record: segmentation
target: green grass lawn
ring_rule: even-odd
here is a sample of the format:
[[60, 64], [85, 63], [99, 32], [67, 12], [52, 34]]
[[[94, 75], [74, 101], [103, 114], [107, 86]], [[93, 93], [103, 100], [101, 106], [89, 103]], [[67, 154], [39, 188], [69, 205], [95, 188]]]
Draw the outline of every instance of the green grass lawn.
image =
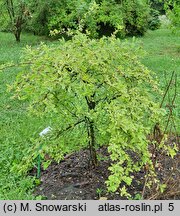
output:
[[[172, 31], [169, 29], [158, 29], [160, 30], [152, 31], [148, 31], [145, 36], [139, 39], [138, 40], [141, 45], [146, 52], [146, 56], [142, 59], [142, 63], [148, 67], [148, 68], [156, 73], [158, 79], [160, 84], [160, 88], [163, 92], [164, 94], [168, 81], [169, 81], [173, 71], [174, 71], [177, 76], [177, 84], [175, 106], [173, 113], [175, 118], [176, 132], [180, 132], [180, 99], [179, 95], [180, 91], [180, 86], [178, 81], [180, 77], [180, 32], [175, 33], [177, 34], [172, 34]], [[164, 107], [173, 99], [174, 93], [174, 85], [172, 85], [170, 91], [169, 91], [164, 103]], [[163, 97], [157, 99], [157, 100], [161, 101]]]
[[178, 36], [178, 34], [172, 34], [171, 30], [165, 29], [158, 29], [160, 30], [146, 32], [146, 35], [142, 38], [140, 40], [142, 44], [144, 49], [147, 53], [146, 57], [144, 58], [142, 62], [150, 69], [156, 72], [157, 75], [159, 79], [163, 82], [164, 74], [164, 73], [171, 74], [173, 70], [174, 71], [179, 74], [180, 68], [180, 32]]
[[[0, 71], [0, 138], [0, 171], [1, 169], [0, 178], [0, 199], [32, 199], [31, 191], [30, 190], [33, 186], [33, 181], [29, 178], [23, 177], [17, 173], [19, 171], [10, 172], [14, 165], [19, 163], [22, 159], [22, 157], [28, 154], [28, 148], [33, 145], [32, 138], [37, 137], [39, 132], [48, 125], [48, 121], [28, 116], [25, 108], [26, 104], [23, 102], [11, 99], [11, 94], [7, 92], [7, 84], [10, 85], [14, 81], [18, 71], [15, 67]], [[2, 64], [13, 61], [13, 62], [18, 63], [23, 49], [27, 44], [34, 45], [34, 46], [40, 43], [41, 38], [30, 35], [24, 35], [20, 44], [16, 43], [12, 34], [4, 33], [0, 33], [0, 64]]]
[[[26, 103], [11, 99], [12, 93], [7, 92], [7, 84], [11, 85], [15, 78], [19, 70], [14, 67], [0, 71], [0, 146], [1, 144], [0, 152], [0, 199], [35, 199], [32, 195], [33, 185], [33, 179], [22, 175], [18, 173], [18, 170], [13, 171], [13, 167], [21, 162], [23, 157], [28, 154], [28, 149], [34, 144], [33, 139], [39, 136], [39, 132], [46, 127], [50, 125], [51, 119], [41, 119], [34, 117], [28, 115], [26, 109]], [[170, 30], [162, 29], [154, 31], [150, 31], [143, 37], [137, 39], [138, 43], [142, 45], [143, 49], [146, 51], [146, 55], [141, 61], [151, 70], [155, 71], [160, 81], [160, 87], [163, 89], [166, 83], [165, 73], [167, 74], [168, 80], [173, 70], [179, 75], [180, 67], [180, 37], [177, 35], [173, 35]], [[0, 33], [0, 65], [9, 62], [13, 62], [18, 63], [23, 49], [27, 44], [34, 46], [38, 45], [43, 38], [27, 34], [22, 35], [22, 42], [18, 44], [16, 43], [12, 34], [6, 33]], [[178, 111], [176, 108], [175, 114], [178, 118]], [[177, 99], [176, 106], [179, 106]]]

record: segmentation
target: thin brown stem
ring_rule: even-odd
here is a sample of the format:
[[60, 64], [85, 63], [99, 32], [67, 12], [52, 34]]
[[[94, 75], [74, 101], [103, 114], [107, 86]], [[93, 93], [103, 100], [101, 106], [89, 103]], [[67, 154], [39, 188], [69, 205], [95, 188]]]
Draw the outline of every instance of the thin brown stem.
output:
[[173, 80], [174, 74], [176, 72], [173, 71], [169, 82], [165, 92], [163, 96], [162, 101], [160, 105], [160, 107], [161, 109], [164, 102], [166, 96], [169, 90]]
[[63, 133], [71, 129], [72, 129], [81, 123], [85, 121], [84, 119], [81, 120], [75, 123], [70, 125], [63, 130], [59, 131], [56, 136], [56, 137], [60, 137], [58, 136], [62, 135], [62, 133]]

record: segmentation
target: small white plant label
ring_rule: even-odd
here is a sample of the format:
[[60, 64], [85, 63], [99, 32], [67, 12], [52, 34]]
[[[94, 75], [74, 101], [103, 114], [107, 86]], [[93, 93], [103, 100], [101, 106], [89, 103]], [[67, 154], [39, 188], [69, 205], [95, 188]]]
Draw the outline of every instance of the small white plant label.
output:
[[39, 133], [40, 136], [44, 136], [45, 135], [53, 129], [49, 126], [48, 127], [44, 129], [44, 130]]

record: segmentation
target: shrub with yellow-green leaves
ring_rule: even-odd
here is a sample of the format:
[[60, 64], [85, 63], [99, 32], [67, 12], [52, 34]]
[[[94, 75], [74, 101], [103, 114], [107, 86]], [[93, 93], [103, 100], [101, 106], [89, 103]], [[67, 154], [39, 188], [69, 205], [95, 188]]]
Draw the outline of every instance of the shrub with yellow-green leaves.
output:
[[[144, 165], [148, 165], [153, 172], [151, 157], [148, 146], [150, 146], [146, 136], [150, 133], [152, 127], [160, 118], [162, 111], [159, 107], [153, 100], [150, 93], [157, 88], [156, 83], [152, 77], [151, 73], [145, 66], [140, 63], [139, 58], [141, 51], [136, 45], [126, 42], [122, 42], [113, 36], [108, 38], [104, 37], [98, 40], [90, 39], [82, 33], [78, 33], [68, 41], [62, 39], [53, 46], [48, 46], [43, 44], [36, 48], [27, 47], [25, 51], [25, 55], [22, 60], [22, 71], [18, 76], [16, 81], [12, 87], [15, 91], [15, 95], [20, 99], [29, 100], [29, 110], [34, 113], [42, 116], [52, 112], [56, 117], [56, 124], [54, 124], [54, 139], [59, 139], [55, 146], [46, 144], [45, 149], [52, 156], [56, 154], [56, 150], [61, 149], [61, 154], [66, 152], [67, 146], [71, 146], [72, 149], [88, 147], [90, 151], [90, 159], [92, 167], [98, 164], [96, 150], [101, 146], [107, 146], [112, 162], [110, 169], [111, 173], [107, 181], [109, 191], [115, 192], [121, 183], [131, 185], [133, 177], [131, 173], [138, 172]], [[126, 195], [126, 190], [123, 186], [122, 191], [122, 195]], [[132, 156], [136, 154], [136, 159]]]

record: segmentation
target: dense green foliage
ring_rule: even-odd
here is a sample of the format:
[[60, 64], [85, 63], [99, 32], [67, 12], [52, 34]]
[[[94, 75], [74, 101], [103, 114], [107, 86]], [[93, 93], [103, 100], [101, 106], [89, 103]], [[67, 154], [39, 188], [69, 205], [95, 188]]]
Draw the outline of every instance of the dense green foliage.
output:
[[118, 28], [120, 32], [120, 36], [128, 35], [143, 34], [147, 30], [148, 24], [149, 9], [148, 4], [144, 1], [131, 1], [127, 0], [123, 1], [107, 0], [98, 1], [84, 0], [75, 0], [71, 1], [67, 0], [66, 1], [60, 2], [49, 1], [48, 3], [44, 3], [44, 8], [38, 16], [39, 18], [45, 17], [41, 20], [47, 20], [46, 25], [49, 31], [52, 30], [57, 29], [61, 31], [65, 30], [65, 32], [68, 28], [75, 29], [79, 28], [79, 24], [82, 27], [83, 31], [88, 31], [92, 37], [102, 36], [102, 34], [109, 35]]
[[172, 24], [172, 26], [176, 29], [180, 29], [180, 0], [168, 0], [165, 5], [166, 10], [168, 18], [171, 20]]
[[[147, 85], [157, 89], [156, 84], [147, 68], [142, 65], [137, 58], [136, 53], [140, 54], [140, 50], [125, 42], [123, 43], [114, 37], [91, 40], [84, 35], [80, 33], [67, 42], [62, 39], [55, 47], [49, 47], [43, 44], [35, 50], [30, 47], [26, 48], [26, 55], [22, 62], [24, 66], [13, 87], [15, 90], [15, 96], [22, 100], [27, 99], [31, 102], [29, 107], [30, 111], [38, 115], [46, 115], [50, 113], [55, 113], [56, 117], [56, 122], [53, 136], [56, 141], [56, 146], [43, 144], [42, 151], [49, 153], [52, 158], [57, 156], [60, 151], [59, 160], [66, 153], [68, 146], [72, 146], [73, 149], [86, 147], [90, 148], [91, 162], [94, 166], [97, 163], [96, 150], [99, 146], [107, 145], [113, 163], [110, 168], [111, 172], [107, 184], [110, 191], [116, 191], [120, 184], [124, 181], [127, 185], [131, 184], [133, 177], [130, 173], [138, 171], [145, 165], [152, 167], [151, 159], [148, 147], [149, 144], [146, 137], [155, 123], [160, 121], [160, 117], [161, 109], [152, 100]], [[124, 186], [122, 190], [122, 195], [127, 195]], [[139, 161], [134, 161], [133, 154], [135, 154]], [[37, 157], [37, 153], [33, 154], [33, 158]], [[37, 146], [32, 150], [35, 152]]]
[[177, 27], [179, 26], [179, 4], [178, 0], [174, 1], [170, 0], [165, 1], [157, 0], [145, 1], [147, 0], [136, 0], [132, 1], [126, 0], [122, 1], [114, 0], [70, 0], [57, 1], [53, 0], [46, 1], [42, 0], [28, 0], [24, 1], [10, 0], [0, 0], [1, 15], [0, 16], [0, 31], [12, 31], [19, 42], [21, 32], [23, 29], [27, 31], [33, 32], [38, 35], [44, 35], [49, 36], [50, 32], [56, 29], [60, 34], [64, 34], [69, 29], [80, 30], [87, 33], [92, 37], [99, 37], [103, 35], [110, 36], [113, 32], [117, 30], [119, 31], [118, 36], [123, 37], [127, 35], [143, 35], [147, 30], [149, 28], [153, 30], [159, 28], [160, 24], [159, 17], [159, 13], [163, 13], [165, 10], [173, 25]]
[[10, 31], [11, 27], [10, 25], [9, 18], [6, 8], [5, 3], [4, 1], [0, 0], [0, 12], [1, 10], [0, 19], [0, 31]]
[[149, 20], [149, 29], [154, 30], [159, 28], [161, 24], [160, 22], [159, 15], [160, 15], [158, 11], [153, 9], [151, 9], [151, 16]]
[[[150, 8], [147, 0], [136, 0], [132, 1], [126, 0], [122, 1], [108, 0], [94, 1], [96, 0], [65, 0], [61, 1], [49, 0], [50, 1], [38, 0], [33, 1], [31, 0], [22, 1], [12, 0], [1, 0], [0, 2], [5, 8], [0, 18], [0, 23], [3, 23], [2, 30], [7, 30], [10, 22], [7, 22], [7, 18], [10, 14], [6, 2], [10, 2], [14, 6], [9, 8], [13, 8], [14, 14], [13, 21], [11, 17], [11, 27], [13, 24], [12, 23], [16, 23], [17, 19], [22, 18], [22, 22], [23, 27], [26, 31], [30, 31], [36, 34], [41, 35], [49, 35], [50, 31], [56, 29], [62, 33], [68, 29], [77, 29], [81, 28], [83, 32], [88, 32], [91, 37], [98, 37], [104, 35], [111, 35], [115, 30], [119, 30], [119, 36], [123, 37], [126, 35], [143, 35], [148, 28], [148, 23], [151, 18], [150, 12]], [[24, 8], [22, 9], [22, 4]], [[4, 19], [6, 21], [4, 24]]]
[[164, 4], [166, 0], [150, 0], [149, 2], [151, 7], [155, 10], [159, 11], [160, 14], [165, 14], [165, 11]]

